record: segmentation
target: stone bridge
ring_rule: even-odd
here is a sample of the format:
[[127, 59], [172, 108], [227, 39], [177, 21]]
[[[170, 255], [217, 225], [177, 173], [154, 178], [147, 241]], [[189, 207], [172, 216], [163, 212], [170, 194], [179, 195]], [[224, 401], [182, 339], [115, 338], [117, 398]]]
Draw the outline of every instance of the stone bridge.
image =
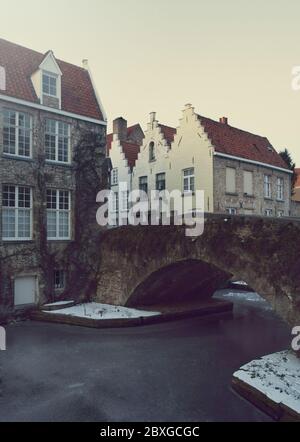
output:
[[251, 217], [210, 215], [206, 218], [204, 234], [197, 238], [186, 237], [184, 227], [172, 226], [123, 227], [105, 232], [101, 239], [101, 261], [97, 287], [97, 301], [130, 306], [148, 306], [169, 303], [188, 303], [209, 297], [232, 276], [246, 282], [273, 306], [276, 312], [292, 325], [300, 325], [300, 220]]

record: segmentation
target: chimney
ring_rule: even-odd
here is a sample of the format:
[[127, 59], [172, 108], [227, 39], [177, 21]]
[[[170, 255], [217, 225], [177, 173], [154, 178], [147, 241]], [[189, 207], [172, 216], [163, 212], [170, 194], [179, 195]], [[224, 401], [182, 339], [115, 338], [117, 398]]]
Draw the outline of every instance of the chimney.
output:
[[226, 125], [228, 125], [228, 118], [226, 117], [221, 117], [220, 119], [220, 123]]
[[156, 120], [156, 112], [151, 112], [150, 115], [150, 123], [153, 124]]
[[113, 134], [117, 134], [120, 141], [126, 141], [127, 137], [127, 121], [121, 117], [116, 119], [113, 122]]
[[4, 67], [0, 66], [0, 91], [5, 91], [6, 89], [6, 72]]
[[82, 67], [87, 70], [89, 69], [88, 59], [83, 59], [82, 62]]

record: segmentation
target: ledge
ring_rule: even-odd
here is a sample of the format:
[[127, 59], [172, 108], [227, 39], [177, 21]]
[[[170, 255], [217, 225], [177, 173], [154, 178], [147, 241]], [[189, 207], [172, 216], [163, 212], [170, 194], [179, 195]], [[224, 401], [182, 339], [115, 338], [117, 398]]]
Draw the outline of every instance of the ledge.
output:
[[102, 329], [111, 328], [125, 328], [142, 326], [163, 323], [187, 318], [198, 317], [204, 318], [220, 314], [231, 313], [233, 309], [233, 303], [225, 301], [212, 300], [209, 302], [203, 303], [203, 305], [197, 305], [195, 309], [185, 310], [181, 309], [169, 311], [166, 307], [161, 315], [145, 317], [124, 319], [114, 319], [102, 320], [69, 316], [62, 314], [53, 314], [42, 311], [35, 311], [30, 314], [30, 319], [36, 321], [55, 323], [92, 328]]

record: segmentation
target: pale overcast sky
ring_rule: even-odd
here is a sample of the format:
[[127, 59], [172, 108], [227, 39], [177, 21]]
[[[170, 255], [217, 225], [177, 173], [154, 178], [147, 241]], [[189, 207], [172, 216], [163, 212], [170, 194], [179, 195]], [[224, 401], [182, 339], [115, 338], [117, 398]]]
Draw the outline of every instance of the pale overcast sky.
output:
[[216, 119], [223, 115], [228, 117], [230, 124], [268, 137], [276, 149], [288, 147], [300, 167], [300, 93], [291, 89], [291, 73], [293, 66], [300, 66], [300, 0], [294, 0], [154, 0], [150, 1], [142, 0], [18, 0], [11, 2], [0, 0], [1, 37], [42, 52], [52, 49], [57, 57], [79, 65], [83, 58], [88, 58], [100, 94], [110, 120], [123, 115], [130, 124], [140, 122], [144, 128], [150, 112], [155, 110], [161, 122], [176, 127], [185, 103], [192, 103], [198, 113]]

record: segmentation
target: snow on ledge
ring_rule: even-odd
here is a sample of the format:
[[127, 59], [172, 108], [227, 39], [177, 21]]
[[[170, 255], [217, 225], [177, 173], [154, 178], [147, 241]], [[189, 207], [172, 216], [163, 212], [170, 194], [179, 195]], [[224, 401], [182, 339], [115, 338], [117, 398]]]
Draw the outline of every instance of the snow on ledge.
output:
[[67, 305], [71, 304], [73, 302], [74, 304], [74, 301], [61, 301], [57, 302], [48, 304], [45, 304], [44, 307], [51, 307]]
[[300, 414], [300, 359], [293, 353], [289, 351], [285, 351], [266, 356], [258, 360], [255, 360], [244, 366], [234, 374], [234, 378], [242, 381], [264, 394], [272, 401], [278, 404], [282, 404]]
[[105, 304], [93, 303], [88, 303], [86, 304], [82, 304], [60, 310], [56, 310], [45, 313], [54, 314], [65, 315], [75, 317], [93, 319], [99, 320], [100, 319], [125, 319], [145, 317], [156, 316], [160, 315], [160, 312], [142, 311], [143, 310], [130, 309], [125, 307], [109, 305]]

